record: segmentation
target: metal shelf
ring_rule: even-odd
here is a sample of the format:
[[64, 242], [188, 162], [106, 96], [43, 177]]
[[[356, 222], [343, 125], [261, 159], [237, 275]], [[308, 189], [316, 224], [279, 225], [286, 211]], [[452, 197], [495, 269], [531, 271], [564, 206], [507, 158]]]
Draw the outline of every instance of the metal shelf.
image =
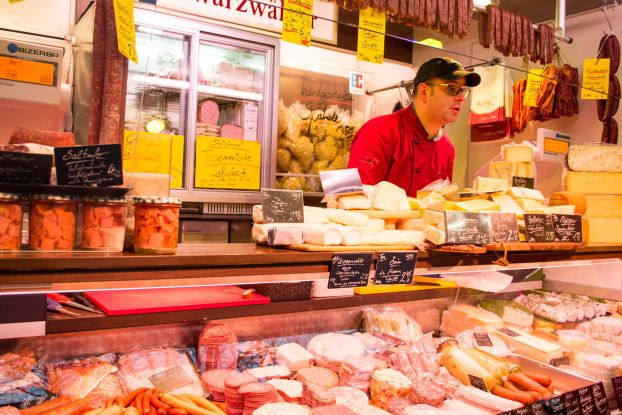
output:
[[228, 98], [249, 101], [259, 102], [263, 101], [263, 95], [259, 93], [243, 91], [219, 87], [213, 86], [201, 85], [197, 85], [196, 89], [199, 94], [209, 95], [222, 98]]

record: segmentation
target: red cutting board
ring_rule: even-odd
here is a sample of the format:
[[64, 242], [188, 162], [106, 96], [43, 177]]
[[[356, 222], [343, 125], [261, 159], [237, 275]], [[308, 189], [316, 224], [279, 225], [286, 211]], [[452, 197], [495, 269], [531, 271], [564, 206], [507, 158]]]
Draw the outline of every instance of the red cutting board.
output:
[[261, 304], [266, 304], [270, 302], [270, 298], [253, 292], [248, 298], [243, 298], [241, 294], [244, 289], [234, 286], [207, 286], [199, 287], [163, 288], [131, 290], [119, 290], [86, 292], [85, 296], [108, 315], [120, 315], [150, 313], [215, 308]]

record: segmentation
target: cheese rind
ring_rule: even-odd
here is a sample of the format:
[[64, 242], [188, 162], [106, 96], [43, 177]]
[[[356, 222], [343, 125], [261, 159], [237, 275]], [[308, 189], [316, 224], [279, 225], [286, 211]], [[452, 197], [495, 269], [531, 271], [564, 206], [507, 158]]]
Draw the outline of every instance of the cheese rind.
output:
[[514, 213], [518, 216], [522, 217], [523, 213], [524, 213], [522, 209], [511, 196], [506, 195], [502, 194], [492, 194], [491, 197], [495, 203], [497, 203], [500, 207], [500, 212]]
[[455, 210], [462, 211], [472, 212], [491, 211], [498, 211], [501, 207], [496, 203], [488, 200], [480, 199], [467, 200], [469, 201], [459, 202], [455, 203]]
[[445, 244], [446, 239], [446, 235], [445, 231], [438, 228], [430, 224], [426, 224], [424, 231], [424, 238], [429, 241], [437, 245], [441, 245]]
[[549, 200], [549, 206], [566, 205], [574, 205], [576, 214], [585, 214], [586, 210], [586, 198], [584, 194], [576, 192], [563, 191], [561, 192], [555, 192], [550, 195]]
[[505, 161], [516, 162], [533, 162], [533, 152], [531, 147], [526, 145], [514, 145], [510, 144], [503, 147], [502, 159]]
[[383, 210], [400, 210], [406, 206], [410, 209], [405, 190], [392, 183], [385, 181], [380, 181], [376, 186], [375, 194], [372, 205], [374, 209]]
[[517, 162], [516, 164], [514, 177], [515, 176], [522, 177], [534, 178], [534, 167], [533, 162]]
[[371, 209], [372, 205], [371, 201], [364, 195], [351, 195], [349, 196], [343, 196], [339, 198], [338, 203], [339, 209], [348, 210], [352, 210], [356, 209], [367, 210]]
[[571, 170], [583, 172], [622, 172], [622, 147], [615, 145], [584, 144], [586, 145], [574, 145], [569, 148], [568, 157], [568, 163]]
[[612, 172], [581, 172], [571, 171], [566, 174], [565, 180], [566, 190], [582, 193], [599, 194], [603, 195], [608, 194], [622, 195], [622, 173]]

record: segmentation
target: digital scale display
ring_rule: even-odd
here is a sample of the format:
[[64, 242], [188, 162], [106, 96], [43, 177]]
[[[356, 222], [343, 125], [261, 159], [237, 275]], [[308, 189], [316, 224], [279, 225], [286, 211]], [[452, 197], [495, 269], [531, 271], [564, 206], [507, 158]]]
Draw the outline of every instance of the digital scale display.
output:
[[30, 60], [21, 58], [11, 57], [4, 55], [0, 55], [0, 79], [37, 84], [39, 85], [54, 86], [56, 83], [56, 74], [57, 64], [48, 62]]

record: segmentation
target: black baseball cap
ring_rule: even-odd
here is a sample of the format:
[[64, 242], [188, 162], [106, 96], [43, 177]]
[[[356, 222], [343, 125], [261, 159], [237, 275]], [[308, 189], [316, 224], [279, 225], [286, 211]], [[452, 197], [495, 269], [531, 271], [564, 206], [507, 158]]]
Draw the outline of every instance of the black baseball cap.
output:
[[446, 80], [454, 80], [462, 78], [465, 78], [465, 85], [469, 87], [474, 87], [480, 84], [481, 80], [480, 75], [474, 72], [465, 70], [463, 66], [458, 62], [450, 58], [444, 57], [439, 57], [427, 61], [421, 65], [413, 81], [413, 85], [416, 86], [421, 83], [437, 77]]

